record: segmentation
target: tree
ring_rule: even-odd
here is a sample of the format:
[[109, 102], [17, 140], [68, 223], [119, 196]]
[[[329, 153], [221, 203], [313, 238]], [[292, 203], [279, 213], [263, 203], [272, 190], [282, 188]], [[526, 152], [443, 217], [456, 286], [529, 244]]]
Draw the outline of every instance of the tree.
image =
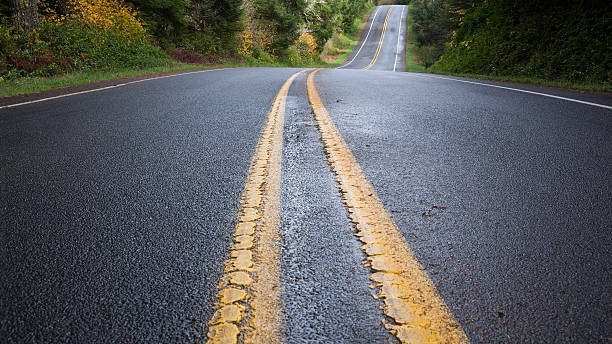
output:
[[325, 2], [316, 2], [307, 13], [308, 28], [315, 38], [318, 47], [321, 49], [332, 36], [335, 32], [338, 26], [339, 18], [339, 10], [336, 1], [329, 1]]
[[353, 25], [358, 16], [361, 14], [364, 9], [367, 0], [337, 0], [339, 8], [340, 16], [340, 28], [344, 33], [353, 34], [356, 28]]
[[139, 16], [146, 24], [146, 28], [149, 33], [159, 39], [162, 45], [171, 45], [182, 35], [187, 27], [187, 22], [185, 15], [187, 4], [187, 0], [130, 0], [129, 2], [138, 10]]
[[190, 23], [193, 29], [197, 32], [202, 32], [212, 35], [219, 40], [222, 46], [226, 47], [235, 40], [236, 33], [242, 30], [241, 20], [243, 15], [242, 0], [201, 0], [199, 1], [192, 1], [188, 9]]
[[299, 37], [299, 30], [301, 26], [305, 21], [305, 10], [307, 4], [305, 0], [255, 0], [254, 4], [256, 16], [261, 20], [265, 22], [273, 28], [276, 34], [272, 47], [276, 53], [282, 56], [286, 54], [288, 47], [296, 41]]
[[18, 32], [22, 33], [32, 31], [36, 27], [40, 25], [37, 0], [10, 0], [10, 4], [13, 12], [13, 23]]

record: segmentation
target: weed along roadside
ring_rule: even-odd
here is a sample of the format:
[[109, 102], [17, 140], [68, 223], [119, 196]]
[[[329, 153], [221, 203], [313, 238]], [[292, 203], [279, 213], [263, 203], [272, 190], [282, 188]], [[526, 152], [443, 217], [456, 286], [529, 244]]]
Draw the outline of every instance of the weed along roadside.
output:
[[[118, 0], [69, 0], [64, 3], [51, 0], [39, 0], [35, 9], [1, 5], [0, 39], [0, 98], [101, 81], [152, 74], [222, 67], [294, 67], [331, 67], [339, 64], [357, 42], [362, 20], [367, 20], [365, 14], [374, 7], [369, 0], [352, 1], [336, 0], [315, 4], [302, 0], [288, 4], [280, 0], [265, 1], [259, 0], [238, 1], [234, 0], [166, 1], [143, 0], [135, 3]], [[26, 25], [20, 18], [34, 18]], [[224, 11], [211, 10], [216, 6]]]

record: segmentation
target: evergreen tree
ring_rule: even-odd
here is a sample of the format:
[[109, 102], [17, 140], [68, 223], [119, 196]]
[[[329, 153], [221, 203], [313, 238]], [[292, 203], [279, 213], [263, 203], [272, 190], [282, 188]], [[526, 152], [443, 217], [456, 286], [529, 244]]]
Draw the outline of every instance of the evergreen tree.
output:
[[192, 1], [188, 10], [191, 24], [193, 29], [197, 32], [201, 32], [213, 36], [225, 49], [234, 41], [236, 33], [242, 30], [241, 20], [243, 15], [242, 4], [243, 0], [201, 0], [199, 1]]
[[254, 5], [257, 17], [264, 21], [272, 27], [276, 33], [275, 41], [272, 46], [276, 53], [282, 56], [286, 54], [288, 47], [296, 41], [299, 36], [299, 30], [301, 26], [305, 21], [305, 11], [307, 4], [305, 0], [255, 0]]
[[324, 2], [316, 2], [307, 13], [308, 28], [314, 37], [319, 48], [322, 49], [326, 42], [330, 39], [337, 29], [339, 24], [340, 19], [338, 1], [335, 0]]
[[146, 24], [146, 28], [149, 33], [159, 39], [162, 45], [167, 45], [175, 42], [184, 34], [187, 27], [186, 12], [187, 0], [130, 0], [129, 3], [138, 10], [139, 16], [143, 19]]

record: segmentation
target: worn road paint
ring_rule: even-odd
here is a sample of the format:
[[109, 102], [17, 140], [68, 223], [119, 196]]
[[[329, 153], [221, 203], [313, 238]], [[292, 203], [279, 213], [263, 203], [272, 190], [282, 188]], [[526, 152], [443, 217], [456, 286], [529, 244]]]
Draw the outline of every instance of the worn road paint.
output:
[[371, 68], [376, 62], [380, 53], [383, 44], [387, 26], [390, 15], [393, 8], [393, 6], [390, 6], [386, 16], [381, 35], [377, 49], [373, 58], [369, 64], [365, 68], [364, 66], [363, 70], [367, 70]]
[[314, 85], [314, 78], [318, 70], [309, 75], [307, 82], [308, 95], [319, 129], [331, 167], [334, 172], [351, 220], [356, 224], [356, 235], [363, 244], [362, 248], [367, 255], [367, 264], [371, 269], [371, 279], [378, 288], [378, 296], [384, 303], [384, 312], [388, 319], [385, 323], [386, 328], [403, 343], [470, 343], [460, 325], [454, 318], [393, 220], [377, 197], [373, 188], [366, 178], [359, 165], [335, 126], [321, 101]]
[[279, 334], [281, 302], [279, 295], [279, 250], [278, 246], [280, 219], [280, 195], [283, 131], [284, 117], [287, 94], [293, 81], [303, 70], [291, 76], [280, 89], [274, 101], [251, 163], [241, 203], [242, 208], [239, 214], [239, 221], [235, 228], [234, 239], [230, 254], [230, 259], [225, 262], [225, 270], [219, 285], [217, 309], [209, 323], [208, 343], [237, 343], [239, 336], [246, 343], [277, 343], [282, 341]]

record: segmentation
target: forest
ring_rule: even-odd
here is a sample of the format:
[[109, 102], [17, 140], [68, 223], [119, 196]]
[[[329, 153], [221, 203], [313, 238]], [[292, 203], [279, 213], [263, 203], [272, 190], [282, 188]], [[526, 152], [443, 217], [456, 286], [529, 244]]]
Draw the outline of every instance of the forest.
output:
[[56, 0], [3, 0], [0, 4], [0, 81], [26, 77], [49, 76], [82, 71], [118, 68], [138, 69], [171, 64], [175, 61], [203, 64], [232, 61], [237, 62], [300, 65], [316, 63], [326, 43], [333, 35], [354, 34], [363, 13], [372, 6], [369, 0], [331, 0], [324, 2], [309, 2], [305, 0]]
[[433, 72], [443, 73], [510, 76], [525, 77], [579, 84], [599, 85], [604, 89], [612, 89], [612, 4], [608, 1], [566, 0], [535, 1], [531, 0], [413, 0], [410, 4], [410, 37], [413, 41], [418, 62]]
[[604, 0], [381, 0], [330, 0], [324, 1], [288, 0], [0, 0], [0, 81], [33, 76], [49, 76], [82, 71], [127, 68], [135, 69], [172, 64], [176, 61], [201, 64], [234, 61], [258, 64], [310, 65], [320, 62], [323, 51], [330, 38], [356, 34], [361, 16], [376, 4], [409, 4], [408, 27], [408, 42], [421, 69], [428, 72], [465, 75], [510, 76], [593, 85], [608, 90], [612, 88], [612, 39], [611, 2]]

